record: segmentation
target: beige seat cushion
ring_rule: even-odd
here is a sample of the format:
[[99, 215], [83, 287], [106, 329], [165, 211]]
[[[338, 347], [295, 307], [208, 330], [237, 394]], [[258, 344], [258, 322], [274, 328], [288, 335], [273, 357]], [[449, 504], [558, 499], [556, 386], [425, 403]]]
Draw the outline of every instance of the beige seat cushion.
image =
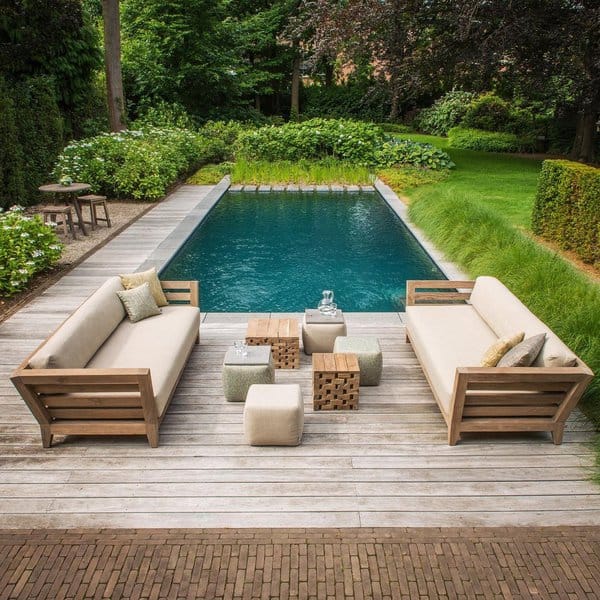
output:
[[539, 319], [513, 294], [498, 280], [493, 277], [483, 276], [477, 278], [470, 300], [472, 305], [495, 333], [499, 337], [505, 337], [517, 331], [524, 331], [526, 338], [546, 332], [546, 341], [534, 364], [536, 366], [557, 367], [564, 366], [575, 366], [577, 362], [577, 357], [560, 339], [556, 334]]
[[434, 388], [443, 411], [448, 414], [450, 410], [450, 402], [453, 391], [456, 367], [478, 366], [484, 353], [497, 339], [496, 335], [479, 316], [473, 307], [466, 305], [456, 305], [444, 306], [427, 305], [423, 306], [406, 306], [407, 327], [411, 341]]
[[172, 391], [176, 384], [179, 374], [183, 368], [189, 352], [199, 332], [200, 314], [196, 307], [182, 306], [167, 306], [162, 309], [162, 314], [134, 323], [124, 320], [86, 366], [92, 368], [150, 368], [152, 382], [158, 413], [160, 417], [167, 406]]
[[115, 292], [123, 290], [119, 277], [111, 277], [81, 305], [64, 323], [42, 348], [30, 358], [29, 363], [30, 368], [83, 368], [106, 340], [123, 320], [125, 316], [125, 309]]

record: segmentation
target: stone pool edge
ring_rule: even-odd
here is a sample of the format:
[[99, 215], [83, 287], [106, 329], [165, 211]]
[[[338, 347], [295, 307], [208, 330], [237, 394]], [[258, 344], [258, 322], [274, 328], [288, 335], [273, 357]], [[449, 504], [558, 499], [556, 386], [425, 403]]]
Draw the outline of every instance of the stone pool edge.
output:
[[395, 192], [380, 179], [375, 180], [374, 185], [356, 186], [327, 185], [251, 186], [231, 185], [229, 176], [225, 176], [184, 218], [178, 226], [165, 238], [140, 267], [140, 271], [155, 267], [158, 273], [169, 263], [187, 240], [191, 233], [201, 224], [224, 194], [228, 191], [253, 191], [260, 193], [275, 191], [342, 192], [376, 191], [407, 228], [431, 259], [449, 280], [461, 280], [470, 279], [452, 262], [447, 260], [445, 256], [409, 218], [407, 206], [403, 203]]

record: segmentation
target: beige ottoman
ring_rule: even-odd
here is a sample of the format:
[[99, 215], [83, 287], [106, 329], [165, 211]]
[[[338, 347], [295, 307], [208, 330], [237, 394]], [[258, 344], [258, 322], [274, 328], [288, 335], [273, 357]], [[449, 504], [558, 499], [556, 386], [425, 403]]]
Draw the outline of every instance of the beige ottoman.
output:
[[352, 353], [357, 356], [360, 369], [360, 386], [376, 386], [380, 384], [383, 365], [381, 349], [377, 337], [364, 337], [339, 337], [335, 340], [334, 347], [334, 353]]
[[304, 421], [304, 409], [301, 391], [299, 384], [254, 384], [249, 388], [244, 409], [244, 430], [247, 443], [254, 446], [270, 445], [277, 446], [296, 446], [300, 444], [302, 436]]
[[335, 340], [338, 336], [345, 336], [347, 332], [346, 326], [342, 311], [338, 310], [335, 316], [330, 316], [322, 315], [318, 309], [306, 309], [303, 320], [302, 329], [303, 348], [305, 354], [310, 355], [314, 353], [332, 353]]

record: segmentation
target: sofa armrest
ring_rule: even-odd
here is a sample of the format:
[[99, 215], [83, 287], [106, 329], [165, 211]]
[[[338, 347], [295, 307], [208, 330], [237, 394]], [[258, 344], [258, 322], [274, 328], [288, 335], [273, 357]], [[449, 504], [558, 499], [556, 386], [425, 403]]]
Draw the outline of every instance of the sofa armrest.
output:
[[141, 419], [148, 423], [156, 423], [158, 419], [152, 384], [150, 368], [76, 369], [35, 369], [25, 368], [14, 371], [10, 379], [42, 427], [48, 427], [60, 420], [81, 421], [89, 418], [92, 412], [95, 419]]
[[583, 365], [575, 367], [458, 367], [456, 373], [448, 423], [449, 427], [449, 442], [452, 446], [460, 437], [460, 431], [499, 430], [517, 431], [544, 430], [552, 423], [555, 443], [561, 442], [564, 423], [580, 398], [593, 376], [592, 370]]
[[186, 303], [192, 306], [199, 307], [199, 281], [189, 280], [191, 281], [161, 281], [161, 285], [168, 301], [170, 302]]
[[[444, 280], [407, 280], [407, 287], [406, 306], [415, 305], [421, 302], [434, 303], [448, 303], [456, 301], [465, 301], [469, 299], [475, 283], [474, 281]], [[459, 290], [468, 290], [466, 293]], [[422, 289], [427, 291], [418, 291]]]

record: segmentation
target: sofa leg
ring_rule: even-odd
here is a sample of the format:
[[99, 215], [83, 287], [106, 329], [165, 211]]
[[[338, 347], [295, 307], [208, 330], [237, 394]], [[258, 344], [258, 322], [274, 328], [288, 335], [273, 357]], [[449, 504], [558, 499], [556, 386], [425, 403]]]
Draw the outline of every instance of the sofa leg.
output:
[[556, 427], [551, 433], [553, 442], [556, 446], [562, 444], [564, 429], [564, 423], [560, 424], [562, 425]]
[[200, 342], [200, 336], [199, 331], [198, 333], [195, 340], [195, 344], [197, 344], [197, 346]]
[[52, 444], [53, 439], [53, 435], [50, 430], [49, 426], [41, 426], [41, 432], [42, 444], [44, 448], [50, 448]]
[[450, 428], [448, 431], [448, 444], [449, 446], [453, 446], [457, 444], [457, 442], [461, 439], [461, 435], [458, 431], [454, 431]]
[[406, 331], [405, 342], [406, 343], [410, 344], [411, 342], [409, 336], [408, 331]]
[[154, 427], [149, 427], [147, 430], [147, 437], [150, 447], [154, 448], [158, 447], [159, 443], [159, 433], [158, 426]]

